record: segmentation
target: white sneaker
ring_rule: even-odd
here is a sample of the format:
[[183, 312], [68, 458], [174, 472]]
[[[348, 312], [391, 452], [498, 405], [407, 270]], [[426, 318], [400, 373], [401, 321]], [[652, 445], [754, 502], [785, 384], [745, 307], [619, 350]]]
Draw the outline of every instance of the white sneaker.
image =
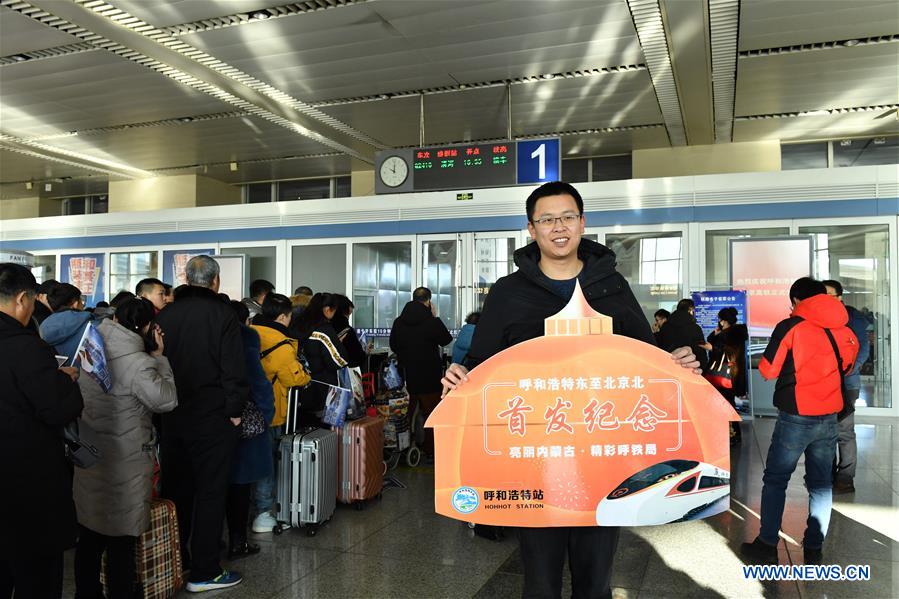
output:
[[252, 526], [252, 531], [255, 533], [263, 533], [272, 532], [273, 530], [278, 524], [277, 520], [268, 512], [261, 512], [254, 520]]

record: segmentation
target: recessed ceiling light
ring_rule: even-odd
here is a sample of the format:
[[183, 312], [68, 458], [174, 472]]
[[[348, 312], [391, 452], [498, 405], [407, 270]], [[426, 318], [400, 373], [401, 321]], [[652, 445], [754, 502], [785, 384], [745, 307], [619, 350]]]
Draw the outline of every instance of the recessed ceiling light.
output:
[[851, 146], [852, 142], [852, 140], [841, 140], [840, 142], [840, 146], [842, 147]]
[[851, 39], [843, 42], [843, 46], [850, 47], [855, 46], [859, 44], [859, 40], [857, 39]]
[[193, 117], [188, 116], [186, 117], [182, 117], [178, 119], [181, 122], [186, 123], [191, 122], [194, 120]]
[[31, 59], [30, 58], [30, 57], [24, 54], [17, 54], [12, 56], [12, 59], [16, 61], [17, 62], [23, 62]]
[[255, 11], [248, 14], [251, 19], [264, 20], [270, 18], [270, 13], [264, 10], [259, 10], [261, 11]]
[[882, 137], [878, 137], [880, 138], [874, 138], [873, 143], [876, 145], [884, 145], [886, 142], [886, 138]]
[[25, 181], [25, 186], [26, 190], [32, 190], [33, 186], [33, 184], [31, 181], [27, 181], [26, 183]]
[[549, 80], [554, 79], [556, 75], [549, 73], [551, 74], [547, 74], [541, 75], [541, 78], [545, 80]]
[[230, 171], [234, 172], [238, 170], [238, 163], [236, 162], [230, 162], [229, 168], [230, 166]]
[[50, 183], [46, 183], [44, 186], [44, 188], [45, 192], [49, 192], [52, 191], [52, 184]]

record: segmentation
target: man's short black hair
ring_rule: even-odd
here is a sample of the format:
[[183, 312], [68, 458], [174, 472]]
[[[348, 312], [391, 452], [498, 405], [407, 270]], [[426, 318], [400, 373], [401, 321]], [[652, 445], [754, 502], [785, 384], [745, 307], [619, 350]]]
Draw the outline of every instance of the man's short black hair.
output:
[[68, 283], [61, 283], [50, 291], [47, 298], [50, 305], [51, 310], [55, 312], [68, 307], [77, 301], [82, 295], [80, 289]]
[[239, 323], [244, 324], [248, 320], [250, 315], [249, 310], [246, 305], [242, 302], [237, 300], [232, 300], [228, 303], [237, 316]]
[[138, 282], [135, 289], [135, 296], [141, 296], [143, 293], [148, 292], [146, 293], [152, 292], [153, 288], [157, 286], [165, 287], [163, 282], [156, 278], [145, 278]]
[[110, 307], [116, 308], [120, 305], [129, 300], [135, 298], [135, 294], [125, 290], [122, 290], [116, 294], [110, 302]]
[[819, 294], [826, 294], [826, 289], [823, 283], [810, 277], [803, 277], [796, 280], [791, 286], [789, 294], [790, 298], [798, 301], [802, 301]]
[[171, 294], [173, 290], [173, 286], [167, 283], [163, 283], [164, 288], [165, 292], [165, 295], [169, 295]]
[[670, 318], [670, 313], [668, 310], [664, 309], [660, 309], [655, 312], [654, 317], [660, 317], [666, 319]]
[[24, 291], [29, 295], [36, 294], [37, 290], [37, 285], [36, 280], [29, 269], [19, 264], [11, 263], [2, 263], [0, 266], [0, 301], [5, 303], [11, 301]]
[[695, 304], [693, 300], [689, 298], [683, 298], [677, 303], [676, 310], [687, 310], [695, 308]]
[[425, 303], [431, 300], [432, 296], [431, 290], [425, 287], [417, 287], [413, 292], [413, 300], [418, 302]]
[[825, 287], [830, 287], [834, 289], [837, 297], [843, 296], [843, 287], [839, 281], [830, 279], [832, 280], [827, 280], [821, 281]]
[[526, 200], [526, 212], [528, 221], [532, 221], [534, 217], [534, 212], [537, 201], [544, 197], [563, 195], [569, 195], [575, 199], [579, 214], [583, 214], [584, 210], [583, 200], [580, 194], [571, 184], [560, 181], [554, 181], [543, 184], [531, 193]]
[[249, 291], [250, 297], [254, 299], [272, 292], [276, 287], [269, 281], [262, 279], [258, 279], [253, 281], [252, 281], [249, 287]]
[[49, 293], [51, 289], [60, 284], [56, 279], [50, 279], [39, 284], [37, 288], [37, 295], [45, 295]]
[[465, 322], [467, 324], [477, 325], [481, 316], [481, 312], [476, 311], [471, 313], [466, 317]]
[[262, 315], [270, 320], [274, 320], [283, 315], [291, 315], [293, 307], [289, 298], [281, 294], [275, 293], [268, 293], [265, 298], [262, 304]]
[[294, 295], [302, 295], [313, 296], [314, 294], [313, 290], [307, 286], [299, 286], [294, 290]]
[[96, 303], [95, 308], [109, 308], [109, 303], [105, 301], [100, 301]]

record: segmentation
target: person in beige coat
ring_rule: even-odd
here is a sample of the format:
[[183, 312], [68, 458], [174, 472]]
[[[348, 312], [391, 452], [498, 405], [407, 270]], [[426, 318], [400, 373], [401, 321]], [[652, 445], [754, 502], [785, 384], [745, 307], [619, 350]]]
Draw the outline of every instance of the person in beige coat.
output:
[[177, 394], [172, 371], [167, 358], [163, 356], [163, 333], [152, 321], [154, 314], [153, 305], [144, 298], [134, 298], [119, 306], [112, 320], [104, 319], [97, 326], [104, 343], [108, 367], [112, 378], [112, 388], [108, 394], [89, 376], [80, 377], [79, 382], [85, 405], [81, 420], [96, 432], [100, 459], [92, 468], [75, 470], [74, 495], [80, 532], [75, 558], [76, 598], [103, 597], [99, 577], [102, 553], [106, 550], [108, 559], [107, 596], [112, 599], [137, 597], [134, 554], [136, 540], [149, 526], [152, 476], [156, 443], [151, 414], [170, 411], [177, 406]]

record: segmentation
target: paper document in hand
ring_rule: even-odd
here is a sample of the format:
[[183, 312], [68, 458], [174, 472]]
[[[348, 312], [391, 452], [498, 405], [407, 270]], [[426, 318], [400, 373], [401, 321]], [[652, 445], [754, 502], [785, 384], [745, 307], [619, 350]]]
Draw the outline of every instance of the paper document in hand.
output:
[[110, 392], [112, 385], [112, 378], [108, 367], [103, 339], [95, 327], [90, 322], [86, 327], [83, 335], [75, 354], [73, 366], [77, 367], [90, 376], [98, 383], [105, 393]]

